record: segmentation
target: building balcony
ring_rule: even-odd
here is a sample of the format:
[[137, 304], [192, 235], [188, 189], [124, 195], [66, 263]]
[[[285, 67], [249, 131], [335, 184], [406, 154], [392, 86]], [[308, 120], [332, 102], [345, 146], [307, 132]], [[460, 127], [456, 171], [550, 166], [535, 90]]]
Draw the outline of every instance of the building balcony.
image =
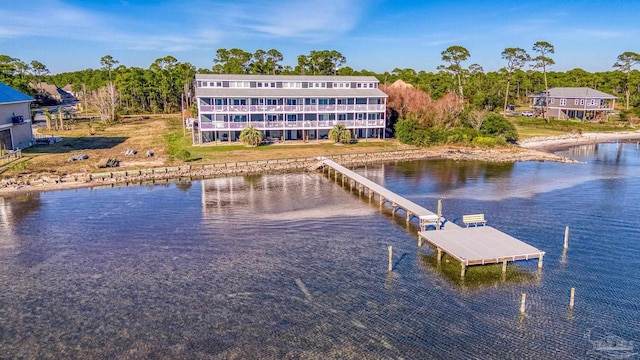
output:
[[386, 104], [350, 104], [348, 105], [339, 104], [335, 105], [200, 105], [200, 113], [297, 113], [306, 112], [321, 113], [325, 112], [329, 113], [336, 112], [381, 112], [386, 110]]
[[331, 120], [309, 121], [257, 121], [227, 122], [220, 121], [208, 122], [201, 122], [199, 128], [203, 131], [239, 131], [249, 126], [252, 126], [260, 130], [277, 130], [281, 129], [300, 130], [330, 129], [339, 123], [350, 129], [369, 128], [385, 128], [385, 119], [377, 119], [375, 120]]

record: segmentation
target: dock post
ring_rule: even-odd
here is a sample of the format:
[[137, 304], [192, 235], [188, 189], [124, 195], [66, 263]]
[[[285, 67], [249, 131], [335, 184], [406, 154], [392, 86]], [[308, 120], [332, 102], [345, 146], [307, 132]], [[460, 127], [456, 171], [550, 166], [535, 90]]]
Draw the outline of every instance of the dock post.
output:
[[565, 231], [564, 240], [564, 244], [563, 248], [566, 249], [568, 248], [569, 229], [569, 226], [566, 226]]
[[440, 263], [442, 258], [442, 249], [438, 248], [437, 249], [437, 262]]
[[464, 262], [459, 263], [461, 264], [461, 279], [464, 279], [466, 270], [466, 266]]
[[394, 203], [396, 202], [392, 203], [392, 214], [395, 215], [396, 210], [397, 212], [397, 207], [398, 207], [396, 203]]
[[406, 222], [409, 223], [410, 221], [411, 216], [411, 212], [409, 211], [407, 211], [406, 214]]
[[342, 176], [342, 184], [343, 188], [345, 184], [345, 178], [346, 177]]
[[538, 269], [541, 269], [543, 264], [543, 256], [541, 253], [538, 261]]
[[370, 202], [372, 198], [373, 197], [373, 193], [371, 189], [368, 189], [368, 197]]
[[392, 270], [392, 247], [390, 244], [388, 247], [388, 271], [391, 272]]
[[384, 196], [380, 195], [379, 196], [380, 202], [380, 206], [382, 206], [384, 202], [385, 198], [384, 200]]
[[569, 308], [572, 309], [573, 309], [574, 305], [575, 290], [576, 289], [572, 287], [570, 293], [570, 297]]
[[507, 269], [507, 260], [503, 260], [502, 267], [502, 273], [505, 274]]
[[526, 299], [526, 294], [524, 293], [523, 292], [521, 298], [520, 313], [523, 314], [525, 313]]
[[436, 229], [439, 230], [440, 230], [441, 219], [442, 213], [442, 199], [440, 199], [438, 200], [437, 209], [437, 213], [438, 221], [437, 219]]
[[422, 238], [419, 234], [418, 236], [418, 246], [421, 247], [422, 245]]

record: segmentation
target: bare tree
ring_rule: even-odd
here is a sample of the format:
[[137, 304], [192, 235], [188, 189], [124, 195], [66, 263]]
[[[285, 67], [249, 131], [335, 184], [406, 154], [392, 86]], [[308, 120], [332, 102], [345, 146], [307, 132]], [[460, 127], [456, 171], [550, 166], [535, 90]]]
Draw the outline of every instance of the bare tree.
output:
[[101, 121], [105, 124], [115, 121], [116, 115], [117, 103], [119, 99], [119, 95], [113, 83], [109, 83], [108, 85], [100, 88], [91, 94], [91, 105], [97, 109], [99, 113]]

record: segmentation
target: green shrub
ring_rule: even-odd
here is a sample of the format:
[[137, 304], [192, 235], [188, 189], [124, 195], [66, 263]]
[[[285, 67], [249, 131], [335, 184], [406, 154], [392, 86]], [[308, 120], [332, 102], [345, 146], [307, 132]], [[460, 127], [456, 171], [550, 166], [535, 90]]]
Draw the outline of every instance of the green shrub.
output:
[[514, 143], [518, 139], [518, 135], [515, 126], [507, 119], [504, 116], [494, 113], [488, 115], [486, 119], [484, 120], [480, 129], [480, 133], [484, 136], [501, 137], [508, 142]]
[[475, 138], [474, 138], [472, 142], [475, 145], [485, 147], [495, 147], [499, 142], [498, 138], [491, 137], [487, 136], [479, 136]]
[[186, 161], [190, 159], [191, 155], [189, 151], [183, 149], [178, 151], [174, 154], [175, 158], [180, 160], [182, 161]]
[[402, 119], [397, 122], [395, 126], [395, 130], [396, 138], [401, 142], [406, 144], [417, 145], [417, 141], [416, 140], [420, 137], [418, 133], [422, 128], [419, 123], [417, 119], [413, 118], [408, 118], [406, 119]]

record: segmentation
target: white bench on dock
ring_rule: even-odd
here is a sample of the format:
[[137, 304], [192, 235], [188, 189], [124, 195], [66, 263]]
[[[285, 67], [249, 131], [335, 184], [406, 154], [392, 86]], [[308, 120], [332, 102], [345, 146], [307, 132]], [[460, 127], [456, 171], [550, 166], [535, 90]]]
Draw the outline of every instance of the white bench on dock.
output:
[[468, 228], [470, 224], [475, 224], [473, 225], [478, 226], [481, 222], [483, 226], [486, 226], [486, 221], [484, 215], [485, 214], [471, 214], [467, 215], [463, 215], [463, 222]]

